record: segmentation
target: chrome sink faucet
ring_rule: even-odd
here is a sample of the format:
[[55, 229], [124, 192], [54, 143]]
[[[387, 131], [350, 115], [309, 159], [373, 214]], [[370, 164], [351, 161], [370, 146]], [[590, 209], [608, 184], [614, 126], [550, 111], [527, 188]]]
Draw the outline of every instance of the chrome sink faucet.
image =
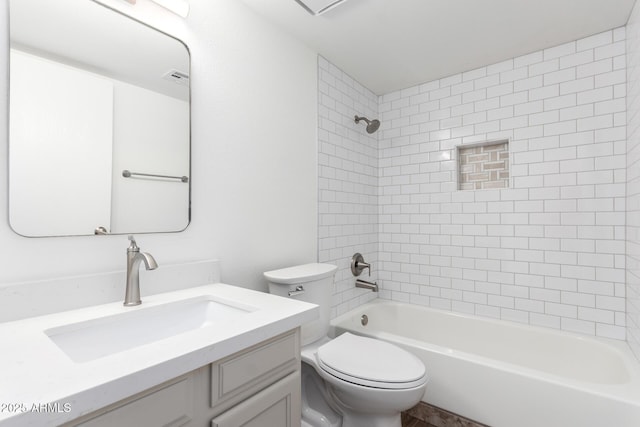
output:
[[124, 306], [135, 306], [141, 304], [139, 278], [139, 271], [140, 261], [144, 262], [146, 270], [155, 270], [158, 266], [155, 260], [151, 254], [144, 252], [140, 252], [133, 235], [129, 235], [127, 239], [131, 242], [127, 250], [127, 260], [126, 283], [126, 291], [125, 295]]

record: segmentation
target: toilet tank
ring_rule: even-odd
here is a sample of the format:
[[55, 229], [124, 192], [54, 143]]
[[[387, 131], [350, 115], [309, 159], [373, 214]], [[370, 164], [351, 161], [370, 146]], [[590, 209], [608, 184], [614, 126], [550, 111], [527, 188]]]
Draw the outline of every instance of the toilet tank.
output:
[[[269, 284], [269, 293], [306, 302], [317, 304], [320, 312], [319, 319], [302, 325], [302, 346], [307, 345], [327, 335], [329, 328], [331, 301], [333, 290], [334, 276], [337, 269], [336, 265], [317, 263], [312, 263], [271, 271], [263, 273]], [[301, 285], [302, 289], [296, 292]]]

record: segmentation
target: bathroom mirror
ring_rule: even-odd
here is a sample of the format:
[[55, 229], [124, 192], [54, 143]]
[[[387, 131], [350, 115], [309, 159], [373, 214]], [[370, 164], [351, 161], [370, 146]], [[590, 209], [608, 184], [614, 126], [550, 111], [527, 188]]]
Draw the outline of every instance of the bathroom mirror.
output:
[[10, 0], [9, 201], [9, 219], [12, 229], [20, 235], [33, 237], [182, 231], [188, 224], [190, 219], [190, 126], [189, 51], [181, 41], [111, 9], [92, 0]]

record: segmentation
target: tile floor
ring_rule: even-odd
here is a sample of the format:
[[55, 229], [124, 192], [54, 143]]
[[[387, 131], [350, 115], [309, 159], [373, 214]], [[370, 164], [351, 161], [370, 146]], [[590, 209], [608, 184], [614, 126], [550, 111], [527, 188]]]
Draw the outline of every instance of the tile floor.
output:
[[420, 403], [402, 414], [402, 427], [489, 427], [485, 425], [478, 423], [442, 409], [428, 404], [424, 402]]

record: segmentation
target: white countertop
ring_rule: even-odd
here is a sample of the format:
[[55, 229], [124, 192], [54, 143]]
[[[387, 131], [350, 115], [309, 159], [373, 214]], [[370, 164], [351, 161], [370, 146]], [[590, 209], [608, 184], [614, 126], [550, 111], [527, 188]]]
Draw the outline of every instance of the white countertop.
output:
[[[123, 307], [122, 302], [113, 303], [0, 324], [0, 426], [55, 426], [91, 412], [227, 356], [317, 318], [319, 309], [315, 305], [216, 282], [209, 285], [144, 297], [142, 305], [135, 307]], [[201, 296], [208, 295], [240, 302], [259, 309], [231, 322], [212, 325], [90, 361], [79, 363], [72, 361], [43, 331], [59, 326], [163, 304], [179, 299]]]

